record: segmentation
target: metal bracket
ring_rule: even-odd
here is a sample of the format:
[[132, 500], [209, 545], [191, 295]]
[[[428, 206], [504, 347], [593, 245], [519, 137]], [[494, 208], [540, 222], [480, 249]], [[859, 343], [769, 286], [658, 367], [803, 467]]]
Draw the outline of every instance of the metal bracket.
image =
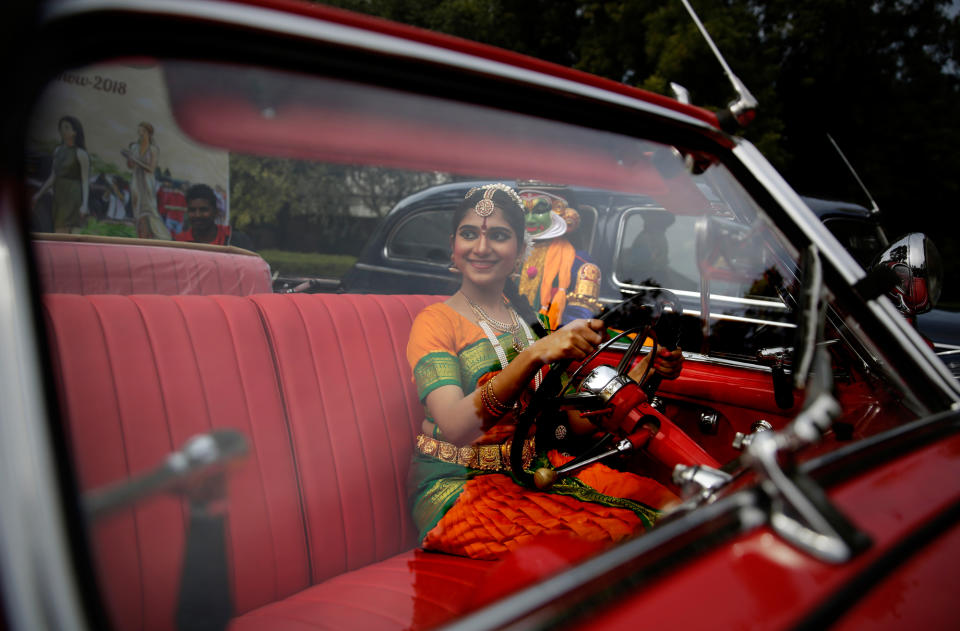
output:
[[782, 468], [779, 461], [781, 454], [794, 452], [801, 447], [817, 442], [842, 408], [829, 392], [818, 393], [795, 420], [783, 431], [758, 431], [746, 447], [745, 462], [755, 470], [762, 480], [761, 485], [771, 500], [768, 518], [771, 528], [790, 544], [825, 562], [844, 563], [871, 544], [867, 535], [858, 529], [832, 505], [823, 490], [809, 478], [790, 467]]

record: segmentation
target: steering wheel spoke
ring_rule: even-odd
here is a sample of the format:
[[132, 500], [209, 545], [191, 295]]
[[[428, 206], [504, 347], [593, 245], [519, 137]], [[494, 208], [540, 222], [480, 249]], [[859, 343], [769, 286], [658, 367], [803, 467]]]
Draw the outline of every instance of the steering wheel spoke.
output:
[[559, 409], [563, 410], [572, 409], [576, 409], [582, 411], [592, 411], [606, 406], [606, 402], [601, 399], [598, 395], [590, 392], [576, 392], [566, 394], [557, 399], [560, 405]]
[[[544, 474], [538, 471], [538, 485], [533, 476], [522, 468], [522, 451], [519, 447], [536, 423], [538, 447], [546, 447], [555, 436], [557, 425], [564, 421], [562, 411], [573, 409], [580, 411], [588, 418], [612, 412], [611, 399], [613, 393], [603, 389], [581, 390], [584, 384], [576, 380], [601, 352], [623, 337], [635, 334], [628, 348], [615, 370], [615, 381], [619, 384], [633, 383], [628, 376], [631, 365], [648, 337], [654, 339], [653, 354], [657, 351], [655, 328], [668, 305], [678, 318], [682, 313], [682, 307], [676, 296], [666, 289], [632, 295], [599, 317], [607, 326], [627, 324], [629, 326], [618, 326], [622, 331], [599, 347], [590, 356], [583, 360], [565, 384], [561, 377], [570, 365], [570, 361], [557, 362], [552, 366], [525, 410], [520, 414], [515, 431], [510, 454], [511, 467], [516, 478], [528, 486], [543, 488]], [[646, 378], [653, 365], [652, 359], [644, 376], [646, 397], [650, 398], [660, 382], [656, 375]], [[571, 385], [576, 387], [576, 392], [568, 393]], [[675, 342], [666, 346], [672, 349], [676, 346]]]

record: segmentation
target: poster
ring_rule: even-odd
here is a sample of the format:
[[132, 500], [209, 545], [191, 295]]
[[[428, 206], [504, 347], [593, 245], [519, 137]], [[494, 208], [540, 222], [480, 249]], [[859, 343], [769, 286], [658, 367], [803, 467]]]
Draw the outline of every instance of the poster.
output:
[[51, 79], [31, 116], [27, 150], [27, 184], [32, 203], [31, 223], [35, 231], [80, 233], [181, 240], [191, 229], [185, 198], [194, 186], [193, 193], [207, 195], [216, 206], [211, 216], [219, 233], [229, 234], [229, 153], [197, 144], [180, 132], [171, 114], [160, 65], [114, 63], [66, 71]]

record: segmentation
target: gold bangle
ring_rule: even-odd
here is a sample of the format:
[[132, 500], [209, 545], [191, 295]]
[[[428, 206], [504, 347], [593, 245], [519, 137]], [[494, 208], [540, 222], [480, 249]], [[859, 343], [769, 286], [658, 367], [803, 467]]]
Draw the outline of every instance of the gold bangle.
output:
[[480, 389], [481, 403], [488, 417], [492, 419], [500, 419], [504, 414], [493, 407], [489, 400], [486, 385]]
[[506, 414], [512, 407], [501, 402], [496, 396], [493, 389], [493, 383], [497, 376], [493, 376], [487, 383], [486, 386], [488, 389], [489, 396], [494, 406], [500, 409], [504, 409]]
[[481, 389], [481, 401], [485, 410], [493, 418], [502, 418], [511, 408], [503, 405], [496, 397], [492, 389], [492, 383], [493, 379], [490, 379]]

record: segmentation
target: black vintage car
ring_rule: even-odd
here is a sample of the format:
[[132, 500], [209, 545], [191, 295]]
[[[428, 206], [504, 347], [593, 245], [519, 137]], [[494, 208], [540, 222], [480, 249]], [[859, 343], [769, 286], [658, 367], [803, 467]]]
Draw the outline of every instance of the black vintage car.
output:
[[[614, 193], [604, 190], [516, 181], [518, 190], [564, 198], [580, 215], [580, 225], [574, 233], [565, 236], [601, 268], [600, 302], [613, 306], [628, 295], [657, 288], [667, 288], [680, 297], [685, 313], [698, 316], [705, 309], [727, 338], [729, 330], [745, 320], [755, 323], [758, 318], [766, 323], [759, 338], [755, 326], [744, 330], [745, 346], [727, 349], [736, 356], [748, 355], [789, 336], [782, 323], [783, 303], [759, 286], [739, 286], [729, 281], [712, 284], [709, 305], [701, 300], [697, 251], [688, 235], [694, 233], [699, 216], [666, 213], [661, 202], [650, 196]], [[370, 238], [355, 265], [336, 286], [339, 291], [356, 292], [448, 294], [457, 290], [459, 279], [449, 268], [449, 244], [451, 211], [470, 188], [484, 182], [468, 181], [434, 186], [399, 201]], [[858, 204], [805, 196], [801, 198], [860, 265], [866, 269], [890, 244], [874, 211]], [[959, 347], [955, 314], [939, 311], [919, 317], [921, 331], [936, 344], [937, 350], [956, 374], [960, 374], [960, 362], [953, 366], [953, 354]], [[716, 218], [734, 218], [736, 213], [704, 182], [697, 183], [702, 199]]]

